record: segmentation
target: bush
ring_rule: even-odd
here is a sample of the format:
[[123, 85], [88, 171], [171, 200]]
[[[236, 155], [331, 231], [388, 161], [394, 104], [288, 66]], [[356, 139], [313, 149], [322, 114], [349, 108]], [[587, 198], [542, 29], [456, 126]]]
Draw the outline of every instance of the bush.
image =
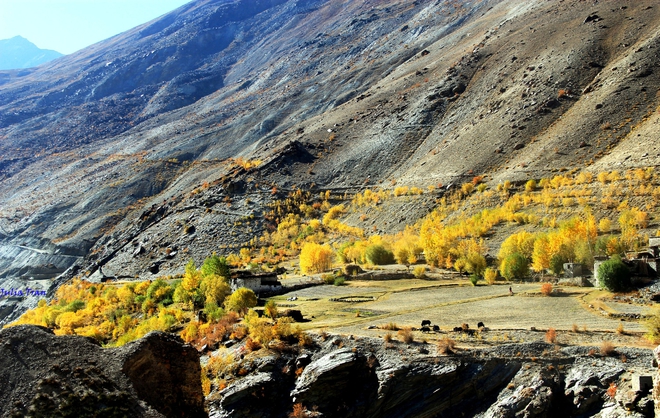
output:
[[397, 332], [402, 342], [409, 344], [413, 342], [414, 340], [414, 336], [411, 328], [410, 327], [406, 327], [402, 329], [401, 329]]
[[391, 264], [395, 263], [394, 254], [383, 246], [379, 244], [374, 244], [367, 247], [365, 251], [365, 257], [370, 264], [377, 265], [381, 265]]
[[546, 333], [545, 335], [545, 339], [548, 343], [552, 343], [552, 344], [556, 343], [557, 339], [557, 334], [555, 329], [553, 328], [549, 328]]
[[497, 270], [492, 268], [486, 268], [484, 272], [484, 278], [487, 283], [491, 285], [495, 283], [497, 276]]
[[425, 278], [426, 269], [422, 266], [418, 266], [413, 269], [413, 273], [414, 277], [418, 279], [422, 279]]
[[617, 255], [609, 260], [605, 261], [599, 266], [598, 271], [600, 286], [612, 292], [620, 292], [629, 289], [631, 286], [630, 272], [628, 268]]
[[341, 286], [345, 285], [345, 281], [346, 281], [344, 277], [337, 277], [334, 281], [333, 285], [334, 284], [336, 286]]
[[437, 346], [439, 355], [440, 354], [454, 354], [456, 351], [456, 341], [448, 337], [444, 337], [443, 339], [439, 340]]
[[393, 331], [398, 331], [399, 329], [398, 325], [396, 323], [392, 322], [389, 323], [381, 326], [381, 329]]
[[506, 280], [522, 280], [529, 274], [529, 266], [527, 258], [520, 253], [516, 252], [507, 256], [507, 257], [502, 260], [500, 267], [500, 273]]
[[323, 274], [321, 277], [324, 283], [329, 285], [334, 284], [336, 278], [334, 274]]
[[616, 354], [615, 346], [614, 346], [612, 342], [608, 341], [603, 341], [601, 344], [600, 350], [600, 354], [603, 356], [612, 356]]
[[546, 296], [551, 296], [553, 289], [553, 287], [551, 283], [543, 283], [541, 286], [541, 293]]
[[469, 278], [470, 281], [473, 286], [477, 286], [477, 284], [480, 279], [481, 278], [477, 275], [475, 274], [471, 274]]

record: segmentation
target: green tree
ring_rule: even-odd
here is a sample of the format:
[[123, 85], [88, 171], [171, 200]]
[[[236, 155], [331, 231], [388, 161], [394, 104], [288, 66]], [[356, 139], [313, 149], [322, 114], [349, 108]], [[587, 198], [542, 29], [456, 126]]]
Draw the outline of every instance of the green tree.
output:
[[503, 259], [500, 265], [500, 272], [501, 276], [508, 280], [522, 280], [529, 274], [529, 264], [527, 258], [522, 254], [517, 252], [507, 256], [507, 257]]
[[200, 269], [201, 273], [203, 277], [214, 275], [226, 278], [229, 278], [230, 274], [230, 270], [229, 266], [225, 257], [220, 257], [215, 254], [205, 259]]
[[368, 246], [365, 251], [365, 257], [369, 263], [375, 265], [379, 265], [394, 264], [394, 254], [390, 251], [386, 249], [383, 245], [378, 244], [374, 244]]
[[256, 306], [257, 302], [257, 298], [254, 292], [250, 289], [244, 287], [240, 287], [225, 300], [225, 306], [226, 310], [233, 311], [243, 315], [252, 307]]
[[600, 284], [602, 287], [612, 292], [620, 292], [631, 288], [630, 271], [626, 265], [622, 261], [620, 257], [616, 256], [604, 262], [598, 267], [598, 276]]
[[568, 263], [568, 260], [563, 254], [559, 253], [553, 255], [550, 260], [550, 271], [557, 277], [561, 275], [564, 271], [563, 267], [564, 263]]

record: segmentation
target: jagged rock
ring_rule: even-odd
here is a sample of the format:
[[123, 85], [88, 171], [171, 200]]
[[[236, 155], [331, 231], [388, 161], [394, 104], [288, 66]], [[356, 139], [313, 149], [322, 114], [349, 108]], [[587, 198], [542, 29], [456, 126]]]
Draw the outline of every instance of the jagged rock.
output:
[[572, 402], [576, 409], [576, 413], [583, 414], [603, 404], [603, 397], [610, 383], [615, 381], [626, 370], [620, 365], [616, 364], [616, 360], [606, 359], [595, 359], [588, 362], [580, 360], [570, 370], [565, 378], [565, 396], [572, 398]]
[[481, 417], [485, 418], [523, 417], [544, 417], [551, 416], [551, 408], [554, 400], [561, 391], [560, 379], [555, 369], [549, 370], [538, 365], [533, 367], [521, 369], [510, 384], [514, 388], [504, 390], [498, 398], [497, 402], [490, 407]]
[[0, 330], [0, 391], [0, 416], [51, 416], [166, 417], [183, 416], [198, 417], [205, 416], [200, 378], [199, 356], [193, 348], [184, 344], [176, 338], [161, 332], [153, 332], [139, 340], [117, 349], [103, 349], [94, 339], [77, 336], [56, 336], [49, 330], [42, 327], [23, 325]]
[[316, 406], [319, 412], [328, 417], [337, 416], [362, 416], [375, 399], [378, 383], [375, 373], [369, 366], [366, 357], [348, 348], [344, 348], [332, 352], [309, 364], [304, 370], [291, 394], [294, 402], [303, 402], [303, 404]]
[[255, 412], [260, 410], [265, 411], [269, 409], [269, 404], [273, 399], [269, 397], [265, 397], [265, 394], [271, 394], [275, 389], [276, 381], [270, 373], [256, 373], [227, 388], [220, 392], [222, 399], [220, 403], [221, 410], [229, 416], [234, 417], [248, 417], [265, 416]]

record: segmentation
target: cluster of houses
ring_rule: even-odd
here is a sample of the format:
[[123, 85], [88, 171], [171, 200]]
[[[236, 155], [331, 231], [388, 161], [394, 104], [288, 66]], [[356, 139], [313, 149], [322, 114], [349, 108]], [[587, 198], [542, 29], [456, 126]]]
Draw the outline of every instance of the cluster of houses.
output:
[[[627, 253], [624, 262], [630, 268], [633, 283], [642, 284], [650, 279], [654, 279], [658, 277], [658, 266], [660, 259], [660, 237], [649, 238], [649, 246], [639, 251]], [[599, 286], [598, 269], [601, 264], [609, 259], [607, 257], [597, 256], [594, 261], [593, 274], [583, 265], [578, 263], [564, 263], [564, 277], [559, 282], [581, 286]]]

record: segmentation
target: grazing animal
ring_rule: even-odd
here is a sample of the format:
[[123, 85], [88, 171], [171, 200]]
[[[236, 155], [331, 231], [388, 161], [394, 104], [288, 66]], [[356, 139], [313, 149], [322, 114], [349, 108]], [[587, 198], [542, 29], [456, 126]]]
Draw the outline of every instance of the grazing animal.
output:
[[483, 322], [480, 322], [477, 324], [477, 328], [484, 328], [485, 326]]
[[428, 326], [424, 326], [422, 327], [421, 328], [421, 332], [427, 333], [425, 332], [430, 332], [430, 328]]
[[429, 320], [422, 320], [421, 325], [422, 327], [426, 326], [430, 326], [431, 325], [431, 321]]
[[433, 325], [432, 330], [435, 332], [439, 332], [440, 330], [439, 326], [437, 325]]
[[455, 332], [459, 332], [463, 331], [463, 328], [461, 327], [454, 327], [453, 330]]
[[463, 323], [461, 327], [463, 331], [464, 330], [468, 330], [469, 329], [469, 325], [467, 323]]

